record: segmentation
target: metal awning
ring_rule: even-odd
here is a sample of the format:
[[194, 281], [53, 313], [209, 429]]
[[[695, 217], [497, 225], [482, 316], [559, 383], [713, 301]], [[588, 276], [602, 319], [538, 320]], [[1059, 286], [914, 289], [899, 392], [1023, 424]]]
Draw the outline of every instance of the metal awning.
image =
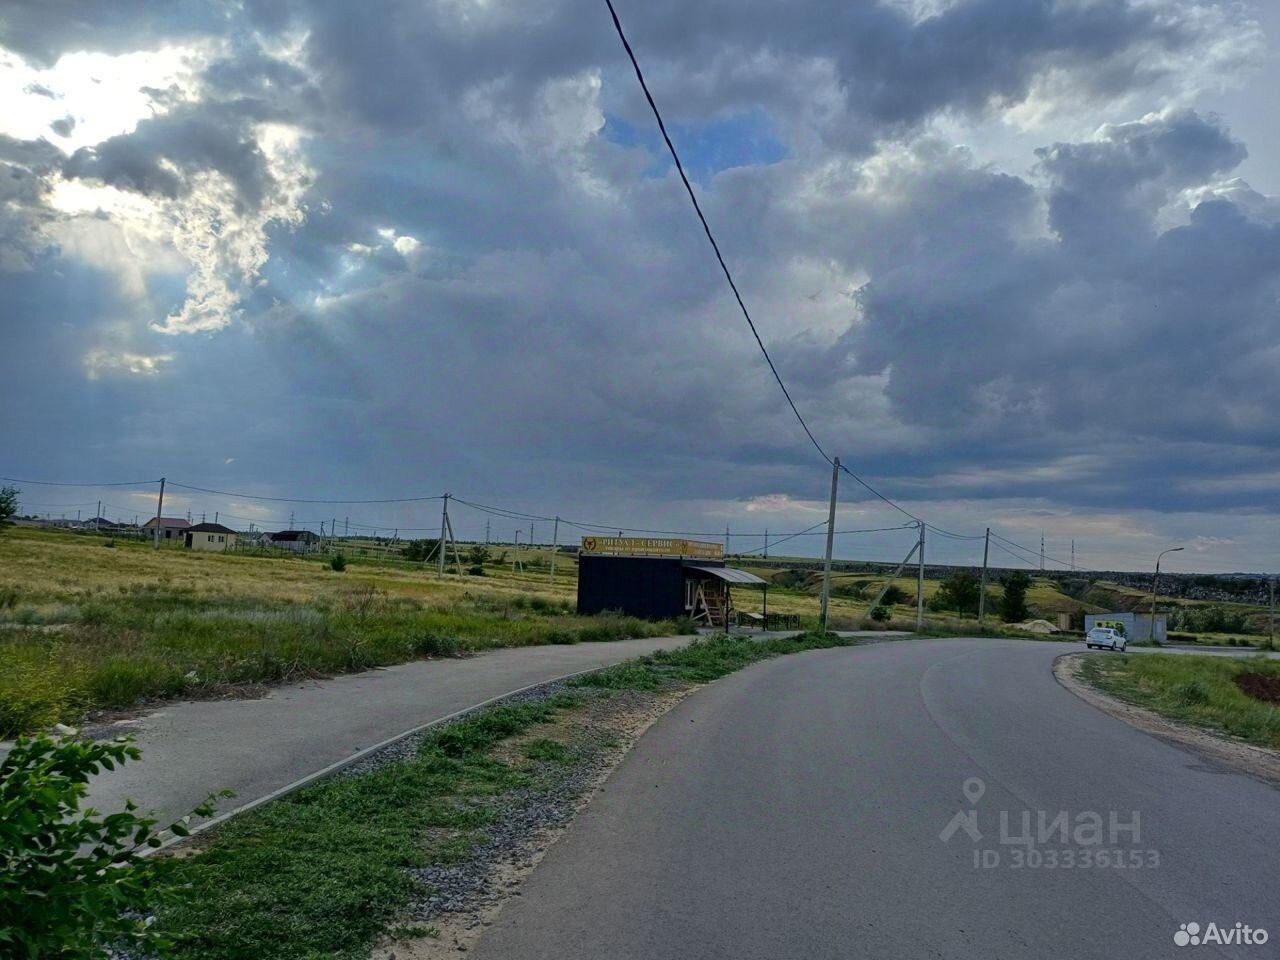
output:
[[711, 567], [689, 564], [686, 569], [709, 575], [730, 583], [756, 585], [767, 585], [767, 581], [755, 575], [742, 570], [725, 567]]

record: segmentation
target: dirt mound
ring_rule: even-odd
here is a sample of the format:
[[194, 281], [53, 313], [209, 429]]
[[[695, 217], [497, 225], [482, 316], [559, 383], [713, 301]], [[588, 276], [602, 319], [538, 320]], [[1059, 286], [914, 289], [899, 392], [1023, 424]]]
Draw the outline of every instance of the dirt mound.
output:
[[1042, 619], [1034, 619], [1012, 625], [1016, 629], [1029, 632], [1041, 634], [1049, 634], [1059, 632], [1057, 627], [1049, 621]]
[[1255, 672], [1243, 672], [1236, 675], [1233, 679], [1238, 688], [1249, 697], [1263, 702], [1280, 704], [1280, 675]]

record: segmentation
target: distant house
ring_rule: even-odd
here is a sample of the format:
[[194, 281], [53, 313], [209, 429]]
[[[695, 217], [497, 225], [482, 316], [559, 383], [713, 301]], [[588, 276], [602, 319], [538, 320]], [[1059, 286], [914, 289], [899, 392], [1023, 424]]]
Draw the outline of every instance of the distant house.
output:
[[203, 522], [189, 527], [183, 531], [184, 544], [185, 548], [207, 551], [223, 552], [233, 548], [236, 540], [236, 533], [232, 529], [217, 523]]
[[177, 518], [151, 518], [143, 525], [143, 529], [153, 536], [155, 530], [159, 525], [161, 538], [166, 540], [175, 539], [182, 539], [183, 532], [192, 526], [188, 520]]
[[267, 535], [266, 545], [278, 549], [290, 550], [301, 553], [314, 551], [320, 546], [321, 538], [310, 530], [286, 530]]

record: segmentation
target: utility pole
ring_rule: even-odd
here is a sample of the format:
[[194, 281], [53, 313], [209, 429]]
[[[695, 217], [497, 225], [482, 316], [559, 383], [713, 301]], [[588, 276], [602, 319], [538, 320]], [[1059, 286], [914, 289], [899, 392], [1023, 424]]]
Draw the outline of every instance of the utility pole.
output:
[[979, 598], [978, 621], [980, 625], [983, 623], [985, 615], [986, 592], [988, 573], [988, 564], [990, 537], [990, 528], [988, 527], [985, 534], [984, 541], [984, 550], [983, 563], [980, 582], [980, 593]]
[[520, 530], [516, 529], [514, 537], [514, 544], [512, 556], [512, 571], [513, 575], [516, 573]]
[[924, 599], [925, 561], [925, 523], [919, 522], [919, 545], [917, 587], [917, 606], [916, 627], [917, 633], [923, 629]]
[[485, 545], [488, 546], [491, 541], [491, 520], [487, 518], [486, 520], [485, 537]]
[[95, 522], [94, 527], [96, 531], [100, 530], [100, 519], [102, 515], [102, 503], [100, 499], [98, 502], [97, 512], [95, 515]]
[[158, 499], [156, 519], [156, 527], [154, 533], [154, 545], [155, 549], [159, 549], [160, 541], [160, 530], [162, 523], [161, 519], [166, 478], [162, 477], [160, 481], [160, 487]]
[[768, 549], [769, 539], [767, 527], [764, 532], [764, 544], [763, 555], [764, 559], [768, 559]]
[[532, 551], [534, 543], [535, 538], [534, 533], [534, 522], [531, 521], [530, 525], [529, 546]]
[[555, 581], [555, 565], [556, 555], [558, 551], [558, 527], [560, 518], [557, 515], [554, 519], [553, 532], [553, 541], [550, 559], [550, 581], [553, 585]]
[[[823, 632], [827, 631], [830, 588], [830, 581], [836, 508], [840, 462], [839, 457], [835, 457], [833, 461], [825, 555], [824, 570], [821, 592], [819, 629]], [[726, 529], [726, 541], [728, 538], [728, 529]]]
[[331, 518], [330, 533], [331, 538], [336, 540], [336, 518]]
[[295, 520], [295, 516], [293, 511], [291, 510], [289, 525], [290, 530], [294, 530]]
[[725, 532], [724, 551], [727, 558], [730, 554], [730, 530], [727, 524]]
[[1074, 537], [1071, 541], [1071, 566], [1072, 570], [1076, 570], [1075, 553], [1075, 548]]
[[1274, 649], [1275, 645], [1275, 589], [1276, 581], [1274, 576], [1269, 579], [1269, 632], [1268, 649]]
[[1183, 547], [1170, 548], [1158, 554], [1153, 579], [1151, 606], [1148, 641], [1154, 641], [1154, 628], [1156, 609], [1157, 586], [1160, 569], [1160, 563], [1163, 556], [1170, 552], [1178, 552], [1183, 550]]
[[1043, 531], [1042, 530], [1040, 550], [1040, 570], [1044, 572], [1045, 566], [1045, 540]]
[[438, 560], [438, 577], [442, 578], [444, 573], [445, 563], [445, 539], [448, 520], [447, 508], [451, 494], [445, 493], [442, 500], [442, 515], [440, 533], [440, 538], [438, 546], [439, 555]]

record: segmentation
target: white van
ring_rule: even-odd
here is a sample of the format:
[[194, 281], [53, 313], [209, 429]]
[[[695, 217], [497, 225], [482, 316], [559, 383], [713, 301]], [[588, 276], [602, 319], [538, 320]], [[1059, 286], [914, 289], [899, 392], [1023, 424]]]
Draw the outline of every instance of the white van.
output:
[[1127, 646], [1127, 640], [1123, 633], [1113, 628], [1105, 627], [1094, 627], [1087, 632], [1086, 639], [1086, 646], [1090, 649], [1101, 649], [1106, 648], [1116, 651], [1124, 652]]

